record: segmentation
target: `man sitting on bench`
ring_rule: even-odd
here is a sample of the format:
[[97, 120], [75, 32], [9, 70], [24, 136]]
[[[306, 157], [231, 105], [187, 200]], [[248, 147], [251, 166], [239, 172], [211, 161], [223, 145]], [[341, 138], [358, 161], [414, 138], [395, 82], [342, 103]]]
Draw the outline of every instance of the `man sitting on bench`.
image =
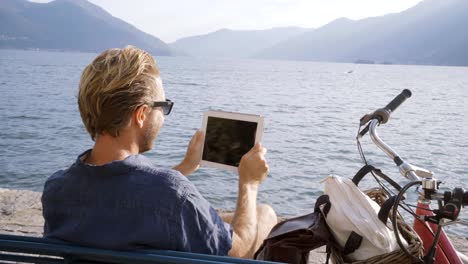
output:
[[196, 188], [186, 177], [199, 168], [202, 132], [196, 132], [189, 144], [185, 157], [181, 163], [172, 169], [156, 168], [142, 153], [151, 149], [164, 121], [164, 116], [169, 114], [174, 103], [166, 99], [158, 67], [150, 54], [134, 47], [129, 46], [122, 49], [109, 49], [98, 56], [83, 71], [79, 85], [78, 104], [82, 120], [94, 143], [93, 148], [82, 153], [70, 167], [56, 172], [45, 183], [42, 200], [45, 221], [44, 237], [55, 238], [85, 246], [112, 249], [123, 249], [154, 248], [243, 257], [251, 257], [277, 221], [276, 214], [270, 206], [256, 204], [258, 188], [267, 175], [268, 167], [264, 155], [266, 151], [259, 143], [243, 156], [239, 166], [239, 180], [237, 205], [234, 214], [220, 216], [203, 197]]

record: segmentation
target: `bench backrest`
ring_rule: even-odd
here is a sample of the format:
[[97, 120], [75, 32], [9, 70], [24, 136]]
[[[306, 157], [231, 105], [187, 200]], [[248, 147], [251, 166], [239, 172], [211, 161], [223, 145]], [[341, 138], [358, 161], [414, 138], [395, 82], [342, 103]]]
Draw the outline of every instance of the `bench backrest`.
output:
[[133, 263], [137, 264], [142, 263], [171, 263], [176, 264], [195, 263], [245, 263], [247, 264], [272, 263], [276, 262], [259, 261], [228, 257], [164, 250], [154, 250], [124, 251], [101, 249], [79, 246], [56, 240], [34, 237], [7, 235], [0, 234], [0, 260], [27, 263]]

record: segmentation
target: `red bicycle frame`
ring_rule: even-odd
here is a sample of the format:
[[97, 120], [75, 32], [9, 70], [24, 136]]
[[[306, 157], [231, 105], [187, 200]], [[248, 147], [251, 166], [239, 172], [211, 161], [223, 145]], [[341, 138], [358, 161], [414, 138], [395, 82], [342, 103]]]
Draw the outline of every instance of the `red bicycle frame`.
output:
[[[450, 240], [447, 236], [443, 229], [441, 232], [438, 243], [435, 256], [435, 263], [442, 264], [463, 264], [454, 247]], [[415, 217], [413, 227], [415, 231], [420, 237], [423, 243], [424, 249], [424, 254], [427, 254], [434, 241], [434, 234], [438, 228], [436, 224], [423, 221]], [[434, 215], [430, 209], [430, 204], [422, 202], [418, 202], [416, 210], [416, 214], [419, 216], [430, 216]]]

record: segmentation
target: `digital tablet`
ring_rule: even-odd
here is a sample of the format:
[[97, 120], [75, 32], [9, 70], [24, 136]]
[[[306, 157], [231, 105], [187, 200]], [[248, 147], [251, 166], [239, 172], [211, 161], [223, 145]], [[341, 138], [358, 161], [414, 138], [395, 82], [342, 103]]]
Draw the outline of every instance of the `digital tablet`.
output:
[[201, 162], [201, 165], [229, 170], [233, 171], [237, 171], [238, 166], [243, 155], [249, 151], [256, 143], [262, 140], [264, 124], [264, 120], [262, 116], [218, 111], [209, 111], [204, 113], [202, 128], [204, 132], [204, 139]]

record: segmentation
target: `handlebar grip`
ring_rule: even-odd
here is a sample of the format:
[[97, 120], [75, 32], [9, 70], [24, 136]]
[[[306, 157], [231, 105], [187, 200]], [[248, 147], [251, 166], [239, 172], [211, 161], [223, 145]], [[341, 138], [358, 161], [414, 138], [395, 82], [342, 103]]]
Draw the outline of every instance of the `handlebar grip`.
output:
[[[378, 119], [381, 125], [382, 124], [386, 124], [390, 117], [390, 114], [398, 108], [407, 98], [411, 97], [412, 94], [410, 90], [406, 89], [404, 89], [401, 93], [394, 98], [388, 105], [383, 108], [378, 109], [371, 114], [368, 114], [364, 116], [360, 119], [360, 125], [362, 126], [369, 122], [369, 121], [373, 119]], [[367, 128], [360, 133], [360, 136], [363, 136], [366, 132], [367, 134]]]
[[464, 191], [463, 200], [462, 202], [463, 206], [468, 206], [468, 191]]
[[396, 110], [406, 99], [410, 98], [412, 94], [410, 90], [406, 89], [404, 89], [401, 93], [392, 100], [388, 105], [384, 107], [384, 109], [390, 112], [392, 112]]

